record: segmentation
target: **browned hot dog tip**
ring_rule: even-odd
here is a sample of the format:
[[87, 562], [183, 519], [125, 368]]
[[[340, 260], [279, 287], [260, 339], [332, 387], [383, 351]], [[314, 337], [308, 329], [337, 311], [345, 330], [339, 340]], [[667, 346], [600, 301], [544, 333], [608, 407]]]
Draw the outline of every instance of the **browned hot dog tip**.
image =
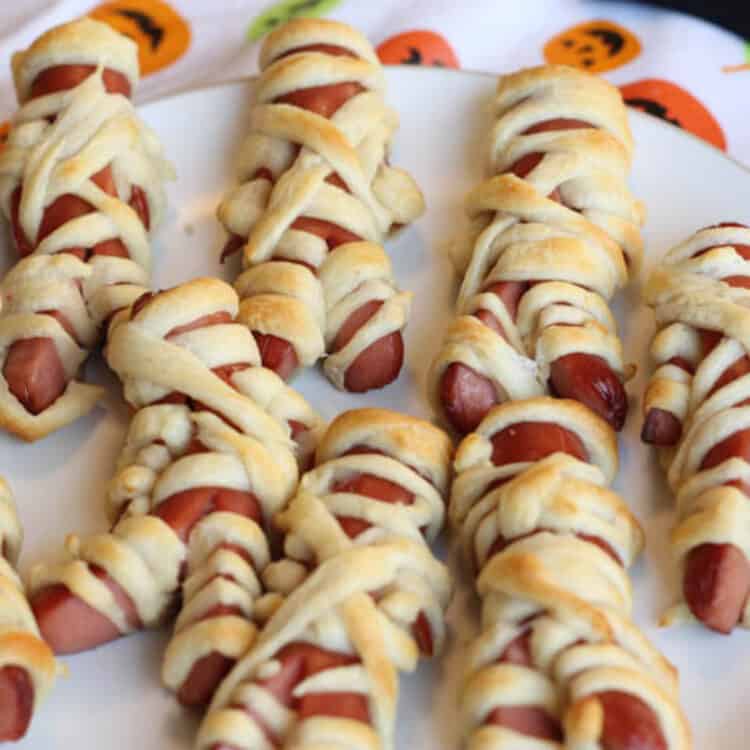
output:
[[691, 550], [687, 557], [683, 580], [683, 590], [686, 602], [694, 616], [709, 628], [723, 634], [729, 634], [740, 621], [750, 593], [750, 565], [742, 550], [731, 544], [703, 544]]
[[218, 686], [237, 661], [215, 651], [203, 657], [194, 664], [187, 678], [176, 694], [180, 704], [189, 708], [205, 706], [209, 704]]
[[254, 337], [260, 353], [263, 366], [273, 371], [286, 382], [290, 379], [299, 366], [299, 360], [292, 344], [286, 340], [276, 336], [253, 331]]
[[499, 402], [495, 387], [491, 381], [467, 366], [460, 363], [452, 363], [447, 367], [440, 380], [440, 401], [447, 419], [453, 429], [461, 435], [473, 432], [492, 407]]
[[[358, 393], [383, 387], [392, 382], [398, 375], [403, 364], [404, 349], [402, 336], [399, 330], [378, 339], [360, 353], [347, 369], [344, 385], [348, 391]], [[382, 300], [371, 300], [360, 307], [348, 316], [337, 333], [332, 346], [332, 351], [336, 352], [345, 347], [360, 328], [366, 324], [378, 311], [383, 305]]]
[[[73, 654], [92, 649], [118, 639], [122, 634], [118, 628], [106, 617], [73, 594], [67, 587], [61, 584], [56, 584], [40, 589], [31, 597], [30, 602], [42, 636], [57, 655]], [[119, 605], [129, 602], [128, 619], [137, 620], [137, 614], [130, 598], [120, 589], [117, 599]], [[107, 577], [104, 582], [111, 588], [114, 583]]]
[[644, 420], [641, 432], [641, 438], [642, 442], [653, 445], [662, 446], [671, 446], [676, 444], [679, 440], [682, 434], [682, 422], [670, 412], [659, 408], [654, 407], [649, 409]]
[[66, 373], [53, 339], [46, 337], [33, 337], [16, 341], [9, 347], [3, 369], [3, 375], [11, 392], [29, 413], [37, 415], [51, 406], [66, 390], [68, 381]]
[[358, 355], [346, 371], [344, 383], [347, 390], [354, 393], [360, 393], [384, 387], [394, 381], [398, 376], [403, 364], [404, 350], [403, 338], [399, 330], [377, 340]]
[[620, 378], [601, 357], [585, 353], [576, 352], [562, 356], [551, 364], [549, 384], [553, 393], [560, 397], [573, 399], [582, 403], [607, 422], [615, 431], [620, 431], [624, 425], [628, 408], [627, 394]]
[[598, 693], [593, 696], [599, 703], [603, 711], [603, 725], [600, 743], [603, 750], [668, 750], [667, 744], [656, 715], [652, 709], [637, 696], [621, 691], [611, 690]]
[[28, 671], [23, 666], [9, 665], [0, 669], [0, 742], [17, 741], [25, 735], [32, 717], [34, 702], [34, 687]]

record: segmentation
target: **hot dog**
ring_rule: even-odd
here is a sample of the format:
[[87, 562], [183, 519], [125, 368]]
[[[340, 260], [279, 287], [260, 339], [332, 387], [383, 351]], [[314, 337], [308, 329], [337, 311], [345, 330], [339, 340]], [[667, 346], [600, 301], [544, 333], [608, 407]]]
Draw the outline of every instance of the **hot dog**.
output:
[[[382, 632], [396, 626], [424, 656], [439, 651], [443, 641], [442, 608], [447, 602], [446, 572], [430, 555], [423, 540], [435, 537], [444, 517], [441, 494], [447, 487], [451, 446], [446, 436], [426, 422], [383, 410], [363, 409], [342, 414], [333, 422], [319, 444], [317, 466], [303, 477], [297, 496], [277, 520], [285, 536], [285, 558], [269, 566], [264, 577], [270, 589], [286, 597], [259, 635], [256, 647], [232, 671], [221, 686], [200, 729], [198, 747], [214, 750], [248, 743], [259, 732], [276, 747], [311, 730], [319, 717], [342, 720], [331, 725], [337, 742], [348, 742], [350, 736], [370, 737], [375, 745], [391, 730], [394, 718], [391, 709], [384, 710], [379, 691], [354, 689], [353, 674], [369, 673], [369, 664], [383, 646]], [[344, 651], [316, 635], [316, 618], [340, 619], [337, 613], [356, 610], [380, 623], [363, 641], [365, 619], [344, 617], [342, 622], [353, 648]], [[398, 568], [396, 548], [413, 560], [411, 594], [392, 575]], [[289, 723], [279, 726], [264, 708], [271, 697], [294, 715]], [[390, 619], [390, 600], [406, 604], [399, 622]], [[385, 669], [389, 680], [397, 676], [386, 654], [377, 670]], [[370, 573], [378, 571], [390, 582], [378, 586]], [[319, 690], [310, 679], [327, 672]], [[304, 623], [296, 613], [305, 611]]]
[[[182, 589], [182, 606], [164, 659], [163, 679], [183, 705], [206, 705], [218, 684], [256, 636], [252, 608], [261, 591], [258, 575], [271, 559], [267, 531], [269, 520], [287, 501], [296, 485], [299, 464], [307, 463], [320, 431], [319, 420], [306, 403], [273, 373], [262, 366], [252, 334], [236, 318], [240, 302], [231, 287], [215, 279], [197, 279], [174, 289], [141, 295], [111, 331], [107, 351], [110, 364], [124, 382], [126, 397], [135, 409], [118, 472], [110, 488], [112, 532], [67, 542], [73, 561], [59, 566], [37, 565], [32, 571], [32, 605], [43, 634], [59, 654], [94, 648], [132, 631], [161, 624], [169, 617]], [[143, 538], [154, 538], [159, 554], [153, 558]], [[149, 476], [146, 487], [132, 478]]]
[[0, 668], [0, 705], [3, 709], [0, 713], [0, 741], [4, 742], [20, 740], [25, 734], [30, 724], [33, 712], [34, 692], [30, 677], [26, 669], [14, 666]]
[[[471, 193], [467, 201], [472, 227], [457, 263], [464, 276], [458, 301], [459, 317], [454, 320], [430, 371], [430, 395], [436, 411], [459, 435], [473, 431], [486, 413], [504, 400], [540, 395], [545, 392], [583, 403], [619, 430], [623, 427], [628, 407], [624, 382], [631, 371], [625, 367], [608, 300], [638, 264], [642, 249], [639, 231], [643, 216], [639, 203], [628, 194], [624, 184], [632, 146], [623, 103], [617, 92], [583, 74], [548, 66], [505, 76], [498, 87], [489, 169], [493, 175]], [[619, 164], [616, 169], [625, 199], [616, 210], [611, 204], [603, 212], [613, 212], [611, 224], [591, 209], [594, 203], [603, 202], [607, 191], [593, 188], [607, 179], [591, 157], [604, 151]], [[560, 113], [561, 93], [569, 91], [577, 103], [566, 100], [566, 113]], [[573, 186], [583, 178], [592, 189], [580, 192]], [[578, 247], [570, 233], [575, 225], [575, 235], [589, 239]], [[590, 273], [589, 263], [601, 270]], [[585, 88], [592, 96], [579, 97]]]
[[[688, 728], [679, 709], [674, 669], [644, 643], [644, 652], [633, 652], [630, 640], [636, 629], [629, 619], [629, 606], [620, 593], [629, 590], [624, 570], [637, 556], [643, 544], [642, 531], [622, 500], [604, 487], [616, 470], [616, 445], [611, 427], [575, 401], [542, 398], [496, 406], [459, 446], [455, 461], [458, 473], [451, 499], [451, 516], [478, 571], [478, 592], [485, 598], [484, 629], [468, 657], [470, 675], [461, 701], [465, 742], [519, 742], [533, 738], [573, 746], [585, 741], [614, 750], [663, 750], [690, 747]], [[610, 617], [608, 648], [636, 658], [637, 667], [611, 672], [613, 661], [592, 656], [602, 644], [587, 633], [587, 627], [569, 621], [565, 612], [574, 600], [577, 613], [584, 611], [586, 600], [594, 605], [589, 617]], [[607, 508], [608, 522], [592, 527], [586, 519], [599, 506]], [[608, 578], [600, 589], [591, 573]], [[591, 591], [598, 590], [599, 604], [591, 601]], [[554, 648], [546, 634], [557, 633]], [[549, 658], [557, 665], [551, 672], [546, 668]], [[517, 597], [518, 610], [510, 604]], [[593, 725], [590, 716], [600, 716]]]
[[[26, 440], [35, 440], [88, 412], [96, 403], [99, 390], [78, 383], [76, 373], [89, 351], [98, 344], [111, 317], [138, 297], [148, 279], [149, 251], [148, 230], [160, 221], [164, 202], [162, 182], [172, 172], [127, 101], [138, 79], [137, 49], [131, 40], [106, 25], [88, 18], [53, 28], [14, 58], [16, 93], [21, 107], [8, 141], [13, 145], [18, 139], [19, 148], [5, 149], [0, 157], [0, 203], [11, 228], [19, 258], [16, 282], [27, 281], [23, 288], [4, 283], [3, 296], [13, 301], [0, 315], [0, 333], [6, 326], [14, 332], [0, 365], [8, 389], [0, 401], [3, 423]], [[68, 293], [68, 274], [54, 285], [40, 280], [54, 272], [57, 255], [69, 255], [101, 271], [96, 275], [106, 281], [84, 284], [78, 274], [76, 300]], [[55, 160], [44, 173], [24, 167], [36, 152], [50, 152], [53, 137], [81, 144], [75, 153], [57, 149]], [[106, 166], [93, 159], [97, 138], [109, 152], [119, 129], [124, 134]], [[102, 224], [85, 220], [98, 213], [114, 228], [111, 236], [102, 236]], [[83, 106], [91, 107], [98, 98], [102, 106], [89, 109], [100, 114], [84, 117], [74, 114]], [[54, 317], [62, 327], [52, 329], [34, 315]], [[29, 315], [24, 320], [21, 335], [15, 321], [18, 314]], [[64, 129], [76, 128], [75, 138], [68, 137]], [[41, 196], [44, 210], [36, 211]], [[88, 179], [79, 178], [89, 168]], [[36, 333], [42, 327], [46, 335]]]
[[750, 371], [750, 357], [742, 341], [746, 315], [741, 296], [750, 272], [746, 266], [750, 251], [750, 228], [731, 222], [707, 227], [668, 252], [661, 267], [655, 269], [645, 289], [645, 298], [660, 316], [660, 329], [653, 340], [652, 353], [658, 365], [645, 394], [643, 440], [673, 450], [667, 461], [669, 483], [678, 496], [678, 520], [672, 536], [682, 575], [681, 601], [664, 616], [667, 623], [693, 619], [723, 635], [748, 624], [747, 606], [750, 595], [750, 568], [742, 539], [727, 530], [740, 527], [750, 483], [743, 469], [750, 460], [750, 425], [746, 418], [750, 395], [745, 382]]
[[[409, 176], [389, 166], [385, 155], [375, 171], [351, 160], [357, 144], [348, 142], [348, 112], [357, 112], [357, 103], [367, 100], [374, 118], [387, 112], [374, 84], [381, 74], [376, 55], [365, 39], [343, 25], [308, 21], [298, 28], [293, 23], [268, 38], [261, 54], [261, 72], [256, 97], [258, 116], [293, 122], [306, 135], [297, 139], [282, 134], [266, 149], [267, 131], [254, 129], [242, 154], [241, 175], [245, 184], [226, 195], [218, 214], [231, 236], [222, 254], [224, 258], [243, 247], [243, 266], [264, 276], [263, 286], [247, 283], [247, 272], [237, 283], [245, 304], [243, 318], [258, 340], [265, 365], [287, 380], [299, 369], [313, 364], [327, 353], [324, 370], [336, 387], [357, 393], [385, 386], [396, 378], [403, 365], [403, 331], [408, 315], [408, 296], [397, 291], [387, 256], [376, 243], [417, 217], [424, 210], [420, 192]], [[293, 216], [279, 223], [280, 213], [266, 210], [277, 190], [289, 195], [287, 186], [301, 183], [305, 173], [300, 160], [325, 143], [335, 144], [336, 163], [350, 166], [322, 174], [319, 183], [305, 182], [308, 198]], [[309, 269], [318, 282], [289, 274], [287, 262]], [[384, 154], [392, 134], [385, 131], [371, 137], [382, 141]], [[325, 164], [333, 163], [332, 153], [321, 156]], [[314, 70], [316, 85], [310, 86], [309, 70]]]
[[9, 487], [0, 477], [0, 743], [19, 740], [26, 734], [34, 714], [55, 680], [57, 668], [52, 651], [41, 638], [25, 596], [22, 584], [13, 567], [17, 559], [21, 540], [21, 529]]

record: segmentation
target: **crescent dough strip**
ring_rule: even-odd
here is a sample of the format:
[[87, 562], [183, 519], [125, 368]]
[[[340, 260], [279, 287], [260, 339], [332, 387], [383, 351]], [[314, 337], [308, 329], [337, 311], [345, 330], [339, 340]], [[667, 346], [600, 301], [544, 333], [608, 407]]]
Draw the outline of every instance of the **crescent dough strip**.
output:
[[[374, 357], [358, 359], [377, 342], [388, 341], [390, 346], [402, 349], [401, 333], [408, 317], [411, 294], [398, 291], [388, 258], [380, 244], [392, 232], [416, 219], [424, 209], [423, 197], [410, 175], [387, 164], [388, 149], [399, 119], [385, 104], [383, 72], [370, 43], [354, 29], [337, 22], [315, 19], [293, 20], [268, 35], [263, 46], [249, 133], [240, 153], [238, 169], [240, 184], [227, 193], [217, 214], [231, 236], [225, 254], [243, 248], [243, 273], [235, 285], [243, 300], [242, 320], [261, 340], [282, 341], [289, 359], [282, 365], [264, 350], [264, 363], [288, 378], [297, 367], [309, 367], [328, 352], [324, 372], [338, 388], [355, 391], [383, 385], [397, 376], [403, 354], [391, 354], [393, 366], [379, 378], [370, 373]], [[346, 377], [349, 371], [364, 372], [365, 384]]]
[[263, 576], [269, 590], [261, 616], [270, 616], [253, 647], [223, 682], [199, 731], [196, 748], [211, 750], [218, 746], [247, 750], [263, 747], [290, 748], [393, 748], [399, 671], [413, 671], [420, 653], [431, 655], [441, 649], [444, 638], [444, 614], [452, 587], [447, 569], [432, 556], [426, 544], [442, 528], [445, 496], [449, 482], [451, 445], [446, 435], [428, 423], [386, 410], [364, 409], [343, 413], [331, 425], [318, 447], [316, 467], [302, 478], [297, 495], [276, 520], [285, 534], [284, 559], [270, 564]]
[[[194, 677], [209, 665], [225, 671], [245, 652], [256, 634], [251, 619], [261, 588], [258, 573], [271, 561], [267, 533], [272, 517], [285, 506], [297, 486], [298, 464], [307, 465], [322, 428], [321, 420], [298, 394], [262, 366], [252, 334], [236, 320], [240, 302], [231, 286], [215, 279], [198, 279], [169, 290], [145, 296], [112, 324], [106, 352], [109, 364], [123, 381], [127, 401], [136, 409], [108, 496], [112, 531], [82, 539], [72, 535], [65, 544], [71, 560], [61, 565], [38, 564], [31, 574], [32, 601], [43, 632], [50, 619], [44, 600], [62, 588], [85, 605], [97, 620], [104, 618], [114, 632], [107, 640], [139, 628], [159, 626], [169, 616], [182, 586], [182, 607], [164, 660], [163, 679], [185, 705], [208, 702], [214, 686]], [[60, 650], [79, 650], [99, 644], [77, 640], [72, 647], [54, 631], [47, 635]]]
[[747, 407], [750, 365], [750, 346], [747, 280], [750, 275], [750, 228], [734, 224], [724, 224], [702, 229], [670, 251], [651, 275], [643, 295], [656, 314], [657, 330], [650, 349], [656, 365], [645, 394], [643, 439], [657, 446], [677, 503], [677, 521], [671, 539], [681, 583], [680, 601], [663, 617], [664, 624], [697, 620], [718, 632], [730, 632], [736, 625], [750, 627], [750, 519], [747, 506], [748, 453], [745, 447], [750, 427], [750, 411]]
[[[11, 225], [21, 259], [0, 284], [0, 426], [27, 440], [37, 440], [88, 413], [101, 398], [103, 389], [78, 381], [78, 372], [114, 313], [132, 303], [148, 287], [150, 262], [149, 230], [161, 223], [165, 202], [163, 181], [172, 177], [172, 168], [165, 160], [155, 135], [138, 117], [130, 101], [115, 89], [108, 76], [120, 76], [118, 86], [129, 93], [138, 81], [137, 45], [104, 23], [83, 19], [49, 30], [24, 51], [13, 55], [13, 72], [20, 106], [0, 158], [0, 209]], [[91, 73], [80, 82], [59, 87], [44, 75], [87, 65]]]
[[[454, 319], [428, 376], [429, 397], [438, 415], [461, 433], [470, 432], [494, 403], [552, 393], [582, 400], [620, 429], [627, 406], [622, 382], [633, 374], [625, 364], [609, 300], [641, 263], [643, 206], [631, 196], [626, 184], [633, 148], [625, 108], [618, 90], [600, 78], [563, 66], [544, 66], [501, 77], [497, 89], [487, 165], [489, 177], [469, 194], [466, 204], [472, 228], [453, 256], [457, 269], [463, 276]], [[580, 357], [596, 365], [605, 384], [585, 390], [572, 386], [568, 368], [586, 369]], [[467, 377], [485, 394], [470, 416], [452, 391]]]
[[[607, 487], [617, 468], [615, 433], [601, 420], [575, 401], [540, 398], [494, 407], [475, 432], [460, 443], [454, 462], [456, 473], [450, 502], [451, 520], [461, 540], [469, 563], [477, 573], [477, 591], [482, 600], [481, 631], [469, 650], [465, 680], [461, 697], [461, 721], [465, 748], [473, 750], [600, 748], [628, 745], [627, 737], [638, 737], [639, 747], [687, 750], [691, 747], [690, 733], [678, 703], [677, 671], [660, 655], [631, 621], [631, 587], [625, 570], [637, 557], [643, 545], [643, 531], [623, 501]], [[573, 457], [571, 448], [551, 452], [534, 461], [505, 463], [497, 455], [500, 436], [529, 422], [546, 422], [546, 430], [563, 429], [577, 442], [580, 457]]]
[[[51, 650], [41, 638], [34, 616], [26, 599], [22, 582], [14, 568], [20, 551], [22, 531], [11, 492], [6, 482], [0, 476], [0, 678], [10, 673], [17, 675], [16, 680], [17, 689], [22, 690], [22, 684], [30, 688], [32, 704], [30, 719], [40, 706], [55, 680], [58, 672], [58, 666]], [[25, 733], [28, 723], [11, 730], [13, 736], [0, 736], [0, 741], [20, 739]], [[4, 703], [0, 708], [0, 716], [10, 708]], [[7, 727], [7, 721], [0, 721], [0, 725]], [[3, 695], [9, 698], [7, 693], [3, 690]]]

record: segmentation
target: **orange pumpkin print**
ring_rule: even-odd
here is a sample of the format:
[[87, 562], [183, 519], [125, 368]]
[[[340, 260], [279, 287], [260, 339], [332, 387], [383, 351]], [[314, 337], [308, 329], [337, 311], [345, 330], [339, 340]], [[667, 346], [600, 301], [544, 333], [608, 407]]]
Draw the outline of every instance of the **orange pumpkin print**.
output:
[[161, 0], [117, 0], [103, 3], [90, 12], [90, 16], [106, 23], [133, 39], [138, 44], [140, 72], [144, 76], [162, 69], [176, 62], [189, 49], [191, 34], [189, 23], [166, 3]]
[[404, 64], [459, 68], [459, 61], [449, 42], [442, 36], [434, 32], [425, 30], [412, 30], [389, 38], [377, 47], [377, 53], [381, 62], [385, 64]]
[[592, 20], [569, 28], [549, 40], [544, 47], [544, 55], [547, 62], [568, 65], [591, 72], [600, 73], [622, 66], [637, 57], [641, 50], [641, 45], [637, 37], [624, 27], [607, 20]]
[[676, 84], [660, 79], [645, 79], [619, 87], [626, 103], [652, 115], [656, 116], [701, 138], [722, 150], [726, 150], [726, 138], [720, 125], [708, 109], [690, 93]]

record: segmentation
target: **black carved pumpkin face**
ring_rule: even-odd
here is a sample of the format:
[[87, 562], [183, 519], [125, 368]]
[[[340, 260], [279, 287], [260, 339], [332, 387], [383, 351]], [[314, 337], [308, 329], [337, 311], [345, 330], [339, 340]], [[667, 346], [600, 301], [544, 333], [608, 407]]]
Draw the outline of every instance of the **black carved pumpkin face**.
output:
[[189, 25], [174, 9], [161, 0], [115, 0], [101, 4], [90, 12], [89, 16], [106, 23], [135, 41], [138, 46], [140, 73], [144, 75], [155, 72], [172, 64], [184, 54], [190, 45], [191, 34]]
[[377, 53], [380, 60], [383, 64], [406, 64], [458, 68], [459, 62], [452, 48], [445, 38], [435, 32], [419, 30], [399, 34], [388, 39], [378, 46]]
[[640, 53], [641, 46], [636, 36], [623, 27], [606, 20], [584, 22], [566, 30], [549, 40], [544, 48], [545, 59], [550, 63], [563, 64], [591, 72], [599, 73], [614, 69], [632, 60]]

